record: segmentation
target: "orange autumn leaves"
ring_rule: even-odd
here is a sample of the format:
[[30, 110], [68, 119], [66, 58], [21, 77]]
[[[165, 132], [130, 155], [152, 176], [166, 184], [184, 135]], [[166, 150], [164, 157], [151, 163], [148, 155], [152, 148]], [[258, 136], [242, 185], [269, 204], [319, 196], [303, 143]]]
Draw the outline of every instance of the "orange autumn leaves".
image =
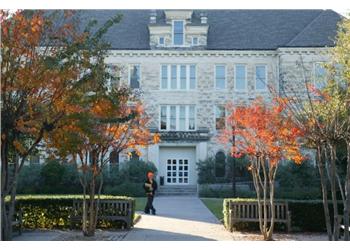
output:
[[303, 161], [303, 157], [300, 151], [300, 139], [303, 133], [297, 127], [293, 125], [292, 119], [284, 111], [284, 107], [274, 102], [272, 105], [266, 105], [260, 97], [249, 105], [236, 107], [230, 107], [230, 114], [227, 119], [229, 129], [227, 129], [222, 133], [221, 138], [225, 143], [232, 141], [232, 137], [235, 136], [235, 142], [230, 151], [234, 157], [240, 157], [246, 155], [253, 157], [261, 157], [269, 160], [271, 166], [277, 166], [278, 162], [283, 159], [292, 160], [298, 164]]

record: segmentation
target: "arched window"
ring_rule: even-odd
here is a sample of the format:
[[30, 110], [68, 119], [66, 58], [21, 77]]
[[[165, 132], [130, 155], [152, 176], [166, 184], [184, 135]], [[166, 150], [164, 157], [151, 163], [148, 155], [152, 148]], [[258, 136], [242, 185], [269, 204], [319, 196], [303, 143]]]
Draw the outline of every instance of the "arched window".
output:
[[215, 158], [215, 176], [218, 177], [223, 177], [225, 176], [225, 172], [226, 158], [225, 153], [221, 151], [220, 151], [216, 153]]
[[119, 155], [118, 151], [115, 150], [111, 152], [109, 158], [110, 165], [111, 167], [115, 167], [118, 166], [119, 162]]

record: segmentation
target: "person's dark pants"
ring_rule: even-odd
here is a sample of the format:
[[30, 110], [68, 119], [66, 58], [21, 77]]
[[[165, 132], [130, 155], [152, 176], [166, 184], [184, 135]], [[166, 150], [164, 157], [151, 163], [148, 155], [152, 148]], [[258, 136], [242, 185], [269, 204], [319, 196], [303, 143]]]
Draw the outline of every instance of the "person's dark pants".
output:
[[148, 213], [146, 214], [150, 213], [150, 209], [154, 215], [156, 211], [154, 207], [153, 206], [153, 199], [154, 199], [153, 195], [147, 195], [147, 201], [145, 209], [145, 213]]

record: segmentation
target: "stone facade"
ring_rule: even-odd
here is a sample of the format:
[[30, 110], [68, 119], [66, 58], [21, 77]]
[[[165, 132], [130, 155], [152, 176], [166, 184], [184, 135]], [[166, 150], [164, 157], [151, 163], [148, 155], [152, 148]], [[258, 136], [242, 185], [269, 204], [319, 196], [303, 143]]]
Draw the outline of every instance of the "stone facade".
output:
[[[196, 125], [197, 131], [205, 131], [205, 139], [199, 141], [189, 138], [181, 137], [177, 140], [164, 139], [158, 146], [152, 146], [145, 150], [142, 158], [153, 161], [158, 167], [159, 163], [159, 147], [166, 146], [196, 146], [197, 153], [196, 160], [204, 159], [209, 156], [213, 156], [220, 150], [228, 152], [229, 148], [222, 145], [218, 140], [218, 132], [215, 128], [215, 105], [224, 105], [231, 102], [235, 104], [246, 103], [261, 95], [268, 102], [272, 96], [269, 91], [255, 91], [255, 65], [267, 65], [268, 84], [278, 91], [281, 84], [287, 88], [298, 86], [298, 83], [303, 82], [303, 75], [307, 76], [308, 80], [312, 81], [314, 63], [328, 60], [325, 55], [326, 49], [314, 48], [307, 49], [283, 49], [275, 51], [178, 51], [159, 50], [147, 51], [112, 51], [107, 60], [108, 64], [115, 64], [121, 68], [121, 84], [128, 84], [128, 65], [139, 64], [141, 73], [140, 89], [147, 113], [151, 116], [150, 128], [155, 131], [159, 130], [160, 105], [196, 105]], [[196, 88], [192, 90], [161, 90], [161, 64], [187, 64], [196, 65]], [[235, 64], [245, 64], [247, 71], [247, 91], [236, 91], [234, 87], [235, 81]], [[226, 89], [215, 89], [215, 68], [216, 64], [226, 65]], [[302, 60], [305, 70], [301, 69], [300, 63]]]

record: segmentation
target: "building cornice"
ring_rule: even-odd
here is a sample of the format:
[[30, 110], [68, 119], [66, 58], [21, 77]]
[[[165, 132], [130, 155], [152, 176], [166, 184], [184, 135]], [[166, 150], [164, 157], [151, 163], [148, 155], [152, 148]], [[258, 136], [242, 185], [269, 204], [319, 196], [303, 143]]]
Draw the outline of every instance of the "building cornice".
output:
[[241, 57], [262, 56], [269, 57], [278, 55], [277, 51], [269, 50], [260, 50], [262, 51], [248, 50], [245, 51], [241, 50], [171, 50], [166, 50], [110, 50], [110, 55], [114, 56], [129, 57], [138, 57], [142, 56], [149, 57], [204, 57], [226, 57], [237, 56]]
[[326, 52], [331, 48], [323, 47], [310, 47], [308, 48], [279, 48], [275, 50], [174, 50], [170, 49], [164, 50], [116, 50], [110, 49], [110, 56], [133, 57], [138, 57], [142, 56], [147, 57], [233, 57], [231, 56], [239, 57], [274, 57], [283, 54], [301, 54], [314, 55]]

